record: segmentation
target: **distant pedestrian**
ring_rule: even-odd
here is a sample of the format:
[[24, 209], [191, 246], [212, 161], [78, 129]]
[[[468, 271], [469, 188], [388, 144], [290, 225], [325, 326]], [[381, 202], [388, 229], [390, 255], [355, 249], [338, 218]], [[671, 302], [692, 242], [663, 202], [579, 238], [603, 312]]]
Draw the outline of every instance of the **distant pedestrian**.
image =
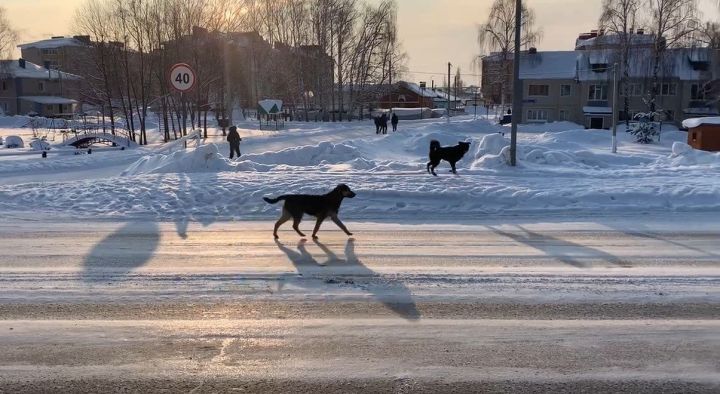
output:
[[388, 121], [388, 117], [386, 113], [383, 113], [380, 118], [380, 123], [382, 134], [387, 134]]
[[396, 132], [399, 121], [399, 119], [396, 113], [394, 111], [391, 118], [391, 123], [393, 128], [393, 132]]
[[229, 158], [232, 159], [234, 158], [234, 154], [236, 154], [238, 159], [241, 155], [240, 150], [240, 142], [242, 139], [237, 131], [237, 126], [231, 126], [228, 133], [227, 140], [230, 146], [230, 154]]
[[374, 122], [376, 129], [376, 134], [380, 134], [381, 128], [380, 117], [373, 117]]

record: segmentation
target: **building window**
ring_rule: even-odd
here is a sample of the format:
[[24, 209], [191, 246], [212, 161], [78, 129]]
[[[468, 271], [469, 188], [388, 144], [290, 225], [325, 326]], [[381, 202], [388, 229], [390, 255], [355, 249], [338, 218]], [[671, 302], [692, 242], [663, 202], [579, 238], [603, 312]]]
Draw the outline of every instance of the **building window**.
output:
[[596, 101], [607, 100], [607, 86], [605, 85], [590, 85], [589, 90], [589, 94], [588, 99], [591, 100]]
[[629, 83], [627, 87], [627, 93], [629, 97], [638, 97], [642, 96], [642, 84], [638, 83]]
[[662, 83], [661, 85], [660, 94], [663, 96], [675, 96], [677, 92], [677, 85], [673, 83]]
[[528, 95], [531, 96], [549, 96], [549, 85], [534, 85], [530, 84], [528, 88]]
[[58, 54], [58, 49], [56, 48], [46, 48], [41, 50], [42, 55], [45, 55], [54, 56]]
[[536, 109], [532, 109], [527, 111], [527, 120], [529, 121], [542, 122], [546, 122], [548, 118], [548, 115], [547, 110]]
[[44, 82], [39, 82], [38, 85], [38, 89], [40, 92], [44, 92], [45, 88]]
[[7, 90], [7, 83], [6, 81], [2, 81], [1, 85], [2, 89], [3, 90]]
[[572, 93], [572, 86], [570, 85], [563, 84], [560, 88], [560, 96], [570, 96]]
[[591, 70], [594, 72], [599, 73], [603, 73], [607, 71], [608, 69], [608, 64], [602, 63], [593, 63], [595, 64], [591, 64]]
[[697, 84], [692, 84], [691, 87], [691, 100], [705, 100], [705, 94], [704, 90], [701, 85]]
[[559, 110], [558, 117], [558, 121], [567, 121], [568, 119], [568, 111], [564, 110]]

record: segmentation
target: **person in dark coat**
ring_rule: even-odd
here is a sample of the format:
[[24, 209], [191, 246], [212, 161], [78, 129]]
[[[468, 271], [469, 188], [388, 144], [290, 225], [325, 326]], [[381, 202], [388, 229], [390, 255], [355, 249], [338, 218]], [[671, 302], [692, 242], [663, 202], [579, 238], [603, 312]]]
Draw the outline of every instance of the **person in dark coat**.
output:
[[227, 136], [227, 140], [230, 146], [230, 154], [229, 158], [233, 160], [234, 154], [237, 154], [238, 159], [241, 155], [240, 150], [240, 142], [242, 139], [237, 131], [237, 127], [232, 125], [229, 129], [229, 132]]
[[391, 123], [393, 128], [393, 132], [396, 132], [397, 130], [397, 126], [399, 122], [399, 119], [396, 113], [393, 112], [391, 119]]
[[387, 114], [385, 113], [384, 112], [380, 118], [380, 122], [382, 133], [383, 134], [387, 134], [388, 118]]
[[376, 134], [380, 134], [381, 129], [380, 118], [381, 117], [373, 117], [374, 122], [376, 127]]

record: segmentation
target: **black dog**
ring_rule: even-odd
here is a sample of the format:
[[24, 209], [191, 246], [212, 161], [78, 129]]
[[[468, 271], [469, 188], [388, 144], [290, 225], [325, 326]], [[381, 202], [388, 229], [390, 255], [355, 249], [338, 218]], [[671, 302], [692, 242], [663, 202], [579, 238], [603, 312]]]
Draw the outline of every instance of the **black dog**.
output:
[[431, 140], [430, 145], [429, 156], [430, 162], [427, 163], [427, 171], [435, 176], [437, 176], [434, 170], [440, 163], [442, 159], [449, 162], [452, 168], [452, 172], [456, 174], [456, 162], [462, 159], [463, 155], [468, 152], [470, 146], [470, 142], [459, 142], [458, 145], [450, 147], [441, 147], [440, 143], [436, 140]]
[[316, 225], [312, 234], [312, 238], [317, 238], [317, 233], [323, 220], [328, 217], [335, 223], [348, 235], [352, 235], [338, 217], [339, 208], [344, 197], [352, 198], [357, 195], [345, 184], [340, 184], [330, 192], [324, 195], [284, 195], [274, 199], [264, 197], [263, 199], [270, 204], [274, 204], [281, 200], [285, 201], [281, 217], [275, 224], [273, 234], [276, 240], [279, 238], [277, 234], [278, 228], [288, 220], [293, 219], [293, 228], [300, 236], [305, 237], [298, 227], [304, 214], [308, 214], [317, 217]]

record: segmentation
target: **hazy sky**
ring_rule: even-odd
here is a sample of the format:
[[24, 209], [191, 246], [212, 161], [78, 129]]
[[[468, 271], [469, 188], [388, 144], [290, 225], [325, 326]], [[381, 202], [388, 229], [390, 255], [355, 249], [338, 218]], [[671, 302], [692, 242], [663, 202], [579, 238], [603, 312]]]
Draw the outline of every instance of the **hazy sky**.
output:
[[[426, 80], [429, 86], [432, 79], [439, 85], [447, 71], [447, 61], [451, 62], [454, 67], [459, 66], [463, 74], [477, 74], [471, 67], [474, 56], [478, 53], [477, 38], [477, 25], [485, 21], [492, 0], [398, 0], [399, 9], [398, 20], [401, 41], [409, 57], [409, 79], [415, 81]], [[538, 46], [538, 50], [571, 50], [578, 33], [588, 31], [596, 26], [602, 0], [524, 0], [525, 4], [536, 11], [537, 23], [543, 30], [544, 37]], [[84, 0], [0, 0], [0, 4], [7, 9], [8, 15], [16, 29], [20, 30], [22, 43], [47, 38], [54, 35], [67, 35], [73, 33], [72, 21], [75, 9]], [[716, 6], [717, 0], [699, 0], [705, 19], [713, 18], [718, 21], [719, 15]], [[463, 78], [467, 84], [477, 83], [477, 77], [468, 75]]]

